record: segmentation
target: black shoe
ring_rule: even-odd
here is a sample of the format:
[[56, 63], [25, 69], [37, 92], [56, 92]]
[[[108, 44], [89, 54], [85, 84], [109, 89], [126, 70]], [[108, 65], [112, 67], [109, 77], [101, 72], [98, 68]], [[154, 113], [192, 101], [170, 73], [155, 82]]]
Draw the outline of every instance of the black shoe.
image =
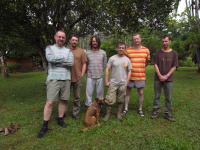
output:
[[60, 125], [62, 127], [67, 127], [67, 125], [63, 120], [63, 119], [59, 120], [58, 121], [58, 125]]
[[64, 114], [63, 117], [64, 119], [66, 116], [66, 114]]
[[42, 138], [47, 131], [48, 131], [48, 128], [43, 126], [39, 132], [38, 134], [38, 138]]

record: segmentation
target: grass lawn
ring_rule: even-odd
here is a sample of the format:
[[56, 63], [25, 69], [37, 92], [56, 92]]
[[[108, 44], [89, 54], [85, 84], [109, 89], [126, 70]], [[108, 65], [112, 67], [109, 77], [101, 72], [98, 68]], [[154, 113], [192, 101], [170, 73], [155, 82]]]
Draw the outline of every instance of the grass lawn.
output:
[[[162, 93], [160, 107], [162, 111], [158, 119], [152, 120], [150, 117], [153, 105], [154, 94], [153, 83], [154, 71], [153, 66], [148, 66], [146, 70], [147, 78], [147, 85], [144, 89], [144, 94], [145, 98], [143, 108], [146, 117], [140, 117], [138, 114], [138, 97], [135, 89], [132, 90], [131, 99], [129, 105], [129, 111], [123, 118], [122, 122], [118, 121], [115, 116], [116, 110], [116, 104], [112, 108], [113, 112], [109, 121], [104, 123], [101, 116], [100, 119], [101, 127], [91, 127], [86, 133], [80, 133], [80, 129], [84, 128], [83, 120], [86, 109], [84, 105], [85, 97], [85, 92], [86, 78], [84, 78], [81, 93], [81, 121], [76, 121], [72, 119], [72, 96], [71, 98], [68, 112], [65, 121], [68, 125], [68, 127], [63, 129], [57, 125], [55, 118], [57, 115], [58, 102], [54, 104], [52, 115], [48, 125], [50, 129], [43, 138], [37, 138], [37, 135], [43, 123], [43, 110], [46, 100], [46, 87], [44, 86], [46, 79], [46, 75], [44, 71], [37, 71], [25, 73], [10, 74], [10, 78], [5, 79], [0, 76], [0, 128], [9, 127], [10, 123], [16, 123], [20, 124], [20, 129], [16, 132], [5, 137], [3, 132], [0, 133], [0, 150], [13, 149], [34, 149], [50, 149], [54, 150], [65, 149], [117, 149], [172, 149], [195, 150], [200, 149], [200, 75], [196, 73], [197, 68], [180, 67], [174, 74], [174, 85], [172, 97], [173, 107], [173, 115], [177, 122], [170, 122], [164, 119], [164, 96]], [[106, 95], [107, 88], [105, 88], [105, 93]]]

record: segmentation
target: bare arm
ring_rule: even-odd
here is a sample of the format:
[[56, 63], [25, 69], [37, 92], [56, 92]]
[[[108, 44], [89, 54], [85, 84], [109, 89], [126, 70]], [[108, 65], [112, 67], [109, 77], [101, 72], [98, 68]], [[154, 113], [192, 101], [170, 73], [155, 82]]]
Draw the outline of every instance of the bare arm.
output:
[[83, 77], [85, 73], [86, 69], [86, 63], [84, 63], [82, 67], [81, 77], [82, 76]]
[[105, 86], [107, 86], [108, 87], [110, 83], [109, 83], [108, 79], [109, 73], [109, 71], [111, 67], [108, 67], [107, 65], [105, 72]]
[[128, 70], [127, 75], [127, 82], [126, 80], [127, 84], [128, 84], [130, 80], [131, 76], [131, 70], [132, 69]]

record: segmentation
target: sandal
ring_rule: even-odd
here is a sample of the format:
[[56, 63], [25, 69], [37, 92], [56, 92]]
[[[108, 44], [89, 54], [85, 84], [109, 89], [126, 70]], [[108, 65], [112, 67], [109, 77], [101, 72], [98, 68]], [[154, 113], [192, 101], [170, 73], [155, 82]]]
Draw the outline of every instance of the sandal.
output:
[[126, 115], [124, 114], [128, 113], [128, 110], [123, 110], [125, 111], [121, 112], [121, 115]]
[[142, 110], [138, 110], [140, 111], [138, 112], [141, 117], [145, 116], [144, 112]]

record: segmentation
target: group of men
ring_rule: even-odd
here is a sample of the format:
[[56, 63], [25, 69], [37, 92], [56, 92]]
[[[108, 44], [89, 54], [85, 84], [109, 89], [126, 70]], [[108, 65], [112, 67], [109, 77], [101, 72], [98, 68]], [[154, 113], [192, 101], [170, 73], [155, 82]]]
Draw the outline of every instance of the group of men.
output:
[[[145, 115], [142, 108], [144, 99], [143, 89], [146, 84], [145, 69], [150, 60], [150, 54], [149, 49], [141, 45], [142, 40], [141, 35], [137, 33], [133, 35], [132, 39], [134, 45], [131, 47], [126, 49], [125, 43], [121, 42], [118, 45], [117, 50], [117, 54], [109, 58], [108, 63], [107, 62], [107, 56], [105, 51], [100, 49], [101, 43], [100, 38], [96, 36], [91, 37], [90, 44], [90, 50], [85, 51], [78, 47], [79, 37], [75, 35], [72, 35], [69, 41], [70, 45], [68, 49], [64, 45], [66, 39], [66, 35], [64, 31], [60, 30], [56, 32], [54, 37], [56, 42], [54, 45], [47, 46], [46, 51], [46, 56], [49, 68], [48, 70], [47, 85], [47, 101], [44, 108], [44, 120], [43, 125], [38, 134], [39, 139], [48, 131], [48, 124], [52, 111], [53, 104], [59, 99], [57, 123], [62, 127], [66, 127], [67, 125], [63, 119], [66, 114], [68, 106], [68, 101], [70, 98], [70, 88], [73, 88], [74, 99], [73, 102], [73, 112], [72, 117], [76, 120], [80, 120], [79, 111], [80, 113], [80, 95], [81, 83], [85, 73], [87, 73], [86, 96], [85, 105], [89, 107], [92, 103], [92, 97], [94, 89], [96, 89], [96, 97], [104, 97], [104, 69], [105, 71], [105, 86], [108, 87], [107, 93], [105, 101], [106, 105], [106, 113], [103, 119], [104, 123], [108, 121], [110, 117], [111, 109], [112, 105], [117, 101], [117, 118], [122, 122], [122, 116], [128, 113], [128, 106], [130, 98], [131, 89], [136, 88], [138, 93], [139, 107], [138, 113], [141, 117]], [[176, 52], [169, 47], [171, 41], [169, 36], [165, 36], [161, 38], [163, 47], [161, 50], [157, 50], [154, 55], [151, 62], [155, 68], [155, 73], [154, 86], [155, 96], [151, 118], [154, 119], [159, 116], [159, 105], [162, 86], [165, 94], [165, 118], [171, 121], [175, 121], [172, 115], [172, 107], [171, 96], [173, 85], [173, 73], [178, 66], [178, 56]], [[125, 101], [125, 108], [123, 111], [123, 105]], [[110, 80], [109, 78], [109, 72], [111, 70]]]

